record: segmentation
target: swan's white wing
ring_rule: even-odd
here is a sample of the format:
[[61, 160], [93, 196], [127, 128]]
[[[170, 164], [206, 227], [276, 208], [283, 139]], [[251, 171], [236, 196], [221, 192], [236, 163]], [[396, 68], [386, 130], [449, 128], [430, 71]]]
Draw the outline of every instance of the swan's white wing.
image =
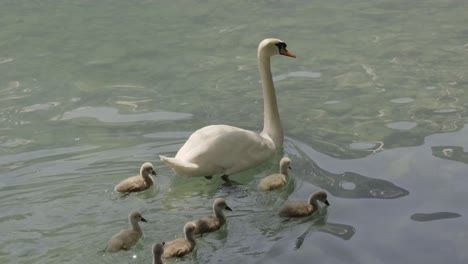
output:
[[[275, 145], [271, 139], [263, 136], [251, 131], [235, 127], [223, 125], [210, 125], [194, 132], [179, 151], [173, 160], [190, 167], [194, 172], [191, 176], [203, 176], [217, 174], [231, 174], [257, 165], [269, 158], [275, 153]], [[196, 164], [199, 167], [195, 168]], [[176, 171], [178, 170], [173, 166]]]

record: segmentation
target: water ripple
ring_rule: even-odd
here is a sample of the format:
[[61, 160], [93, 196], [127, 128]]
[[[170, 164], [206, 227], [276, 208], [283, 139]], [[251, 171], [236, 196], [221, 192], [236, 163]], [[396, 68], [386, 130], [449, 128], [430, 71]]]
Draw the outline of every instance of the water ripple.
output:
[[116, 123], [127, 122], [152, 121], [177, 120], [180, 119], [186, 119], [192, 117], [192, 114], [187, 113], [169, 112], [153, 112], [138, 114], [119, 114], [117, 109], [109, 107], [81, 107], [74, 110], [65, 113], [59, 116], [54, 117], [50, 120], [66, 120], [86, 117], [90, 118], [94, 118], [102, 122]]
[[300, 77], [317, 78], [321, 77], [322, 74], [319, 72], [300, 71], [299, 71], [295, 71], [297, 72], [292, 72], [275, 76], [273, 77], [273, 81], [276, 82], [284, 80], [290, 77]]

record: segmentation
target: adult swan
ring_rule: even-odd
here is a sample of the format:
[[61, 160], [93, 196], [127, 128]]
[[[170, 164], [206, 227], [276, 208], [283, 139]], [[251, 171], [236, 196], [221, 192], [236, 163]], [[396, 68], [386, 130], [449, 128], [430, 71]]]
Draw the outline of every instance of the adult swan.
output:
[[240, 128], [226, 125], [212, 125], [204, 127], [194, 132], [180, 149], [174, 158], [160, 156], [161, 160], [174, 169], [177, 174], [189, 176], [210, 176], [218, 174], [230, 175], [258, 165], [273, 156], [277, 150], [282, 146], [284, 136], [277, 105], [277, 101], [273, 83], [270, 65], [270, 60], [271, 56], [280, 54], [291, 57], [296, 57], [286, 49], [287, 44], [278, 39], [270, 38], [262, 40], [258, 47], [257, 56], [262, 83], [264, 102], [264, 127], [262, 133], [258, 133]]

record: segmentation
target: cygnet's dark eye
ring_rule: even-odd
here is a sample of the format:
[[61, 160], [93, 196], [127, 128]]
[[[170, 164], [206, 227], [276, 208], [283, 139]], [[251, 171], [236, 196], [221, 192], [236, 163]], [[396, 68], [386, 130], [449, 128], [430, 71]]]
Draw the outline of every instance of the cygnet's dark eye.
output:
[[287, 44], [283, 42], [279, 42], [275, 44], [278, 48], [280, 50], [282, 50], [286, 48], [287, 46]]

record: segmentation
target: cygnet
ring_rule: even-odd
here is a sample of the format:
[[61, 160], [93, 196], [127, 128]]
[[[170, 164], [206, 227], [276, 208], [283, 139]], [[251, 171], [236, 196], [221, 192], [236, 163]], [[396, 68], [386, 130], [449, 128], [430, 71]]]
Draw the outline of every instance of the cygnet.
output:
[[280, 173], [272, 174], [262, 179], [258, 185], [258, 189], [262, 191], [267, 191], [275, 189], [280, 188], [287, 185], [289, 176], [288, 173], [288, 168], [291, 169], [290, 164], [291, 160], [287, 157], [283, 157], [280, 161]]
[[197, 220], [193, 221], [195, 223], [196, 227], [194, 234], [201, 234], [211, 232], [218, 230], [226, 223], [226, 219], [223, 210], [227, 210], [232, 211], [232, 210], [226, 203], [225, 198], [216, 198], [213, 203], [213, 209], [214, 215], [204, 217]]
[[162, 256], [163, 258], [180, 257], [184, 256], [189, 253], [194, 249], [195, 245], [194, 232], [197, 226], [193, 222], [189, 222], [184, 225], [184, 232], [185, 238], [178, 238], [174, 240], [165, 243], [164, 248], [164, 252]]
[[149, 162], [145, 162], [140, 169], [140, 175], [130, 177], [122, 181], [114, 187], [114, 191], [123, 193], [138, 192], [143, 191], [149, 188], [154, 185], [153, 180], [150, 175], [157, 175], [154, 169], [152, 164]]
[[128, 216], [131, 227], [130, 229], [126, 229], [122, 230], [118, 233], [111, 237], [106, 247], [105, 251], [111, 252], [115, 252], [121, 250], [127, 250], [136, 244], [143, 234], [142, 230], [139, 224], [140, 221], [147, 222], [146, 218], [143, 218], [140, 212], [134, 211]]
[[318, 210], [319, 207], [317, 201], [318, 200], [324, 203], [328, 206], [330, 205], [327, 199], [327, 195], [325, 191], [320, 191], [315, 193], [310, 196], [307, 202], [290, 202], [283, 206], [279, 211], [279, 215], [283, 217], [300, 217], [309, 216]]

